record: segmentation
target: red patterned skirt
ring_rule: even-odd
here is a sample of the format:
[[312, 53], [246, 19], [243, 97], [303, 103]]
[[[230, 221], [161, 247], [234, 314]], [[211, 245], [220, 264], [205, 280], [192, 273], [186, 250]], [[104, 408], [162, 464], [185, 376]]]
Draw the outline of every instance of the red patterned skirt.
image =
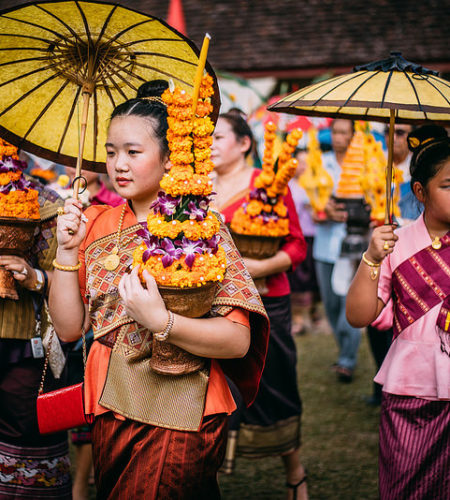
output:
[[188, 432], [165, 429], [129, 420], [122, 421], [114, 418], [113, 413], [109, 412], [96, 418], [92, 432], [95, 478], [97, 489], [97, 498], [101, 500], [144, 498], [149, 500], [160, 499], [182, 500], [197, 499], [213, 500], [221, 498], [217, 480], [217, 472], [222, 463], [225, 451], [227, 430], [227, 417], [223, 414], [206, 417], [199, 432]]
[[383, 392], [380, 420], [380, 449], [379, 464], [380, 498], [384, 500], [397, 500], [401, 499], [416, 500], [422, 499], [449, 500], [450, 494], [450, 401], [432, 401], [411, 397], [394, 395]]

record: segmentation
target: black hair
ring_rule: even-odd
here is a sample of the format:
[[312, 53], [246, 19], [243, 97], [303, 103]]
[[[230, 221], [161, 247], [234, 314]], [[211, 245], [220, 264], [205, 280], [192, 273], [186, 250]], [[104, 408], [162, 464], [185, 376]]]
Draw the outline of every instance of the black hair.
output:
[[253, 148], [254, 140], [253, 134], [248, 124], [244, 118], [245, 114], [237, 108], [234, 108], [226, 113], [220, 114], [219, 117], [225, 119], [231, 126], [233, 132], [238, 139], [242, 139], [249, 136], [250, 141], [250, 145], [244, 154], [246, 158]]
[[435, 176], [442, 167], [444, 162], [450, 158], [450, 139], [445, 128], [435, 125], [427, 125], [416, 129], [408, 134], [408, 146], [413, 155], [410, 165], [411, 183], [411, 188], [417, 181], [425, 188], [431, 178]]
[[[169, 86], [167, 81], [163, 80], [152, 80], [141, 85], [137, 92], [137, 97], [120, 104], [114, 109], [111, 115], [111, 120], [116, 117], [134, 115], [150, 119], [155, 135], [159, 142], [161, 149], [162, 157], [165, 158], [169, 153], [169, 149], [167, 141], [167, 131], [168, 127], [167, 116], [167, 108], [165, 104], [159, 100], [162, 94]], [[152, 97], [156, 99], [147, 99]]]

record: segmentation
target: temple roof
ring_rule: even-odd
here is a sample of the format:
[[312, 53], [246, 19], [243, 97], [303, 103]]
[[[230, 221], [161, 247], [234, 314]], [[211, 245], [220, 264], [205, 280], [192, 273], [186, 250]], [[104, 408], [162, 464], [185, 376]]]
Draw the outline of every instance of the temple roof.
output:
[[[276, 0], [182, 0], [188, 36], [200, 47], [205, 32], [209, 32], [212, 36], [208, 60], [219, 70], [249, 75], [293, 75], [322, 73], [328, 69], [341, 68], [346, 71], [355, 65], [386, 58], [392, 50], [401, 51], [406, 59], [424, 64], [448, 73], [450, 69], [450, 59], [448, 47], [450, 36], [450, 0], [376, 0]], [[120, 4], [166, 19], [169, 3], [158, 0], [120, 0]], [[2, 9], [22, 2], [15, 0], [1, 0]]]

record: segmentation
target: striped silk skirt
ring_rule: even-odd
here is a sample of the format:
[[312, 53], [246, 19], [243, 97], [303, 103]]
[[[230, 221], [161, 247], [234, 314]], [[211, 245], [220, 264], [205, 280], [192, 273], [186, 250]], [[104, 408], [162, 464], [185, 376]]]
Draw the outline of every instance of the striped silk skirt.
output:
[[385, 500], [450, 500], [450, 401], [433, 401], [405, 396], [398, 396], [383, 392], [380, 420], [380, 444], [379, 467], [380, 499]]
[[205, 417], [199, 432], [189, 432], [166, 429], [130, 420], [117, 420], [111, 412], [96, 417], [93, 427], [92, 435], [95, 477], [98, 500], [115, 499], [178, 500], [213, 500], [221, 498], [217, 481], [217, 472], [223, 460], [226, 444], [227, 418], [224, 414]]

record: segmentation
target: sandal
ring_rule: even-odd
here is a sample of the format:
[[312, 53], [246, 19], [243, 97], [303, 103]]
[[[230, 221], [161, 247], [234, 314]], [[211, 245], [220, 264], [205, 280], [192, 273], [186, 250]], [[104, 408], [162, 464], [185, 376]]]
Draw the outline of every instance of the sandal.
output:
[[288, 482], [286, 482], [286, 486], [289, 488], [294, 490], [293, 493], [293, 500], [297, 500], [297, 491], [298, 487], [302, 485], [305, 481], [306, 483], [307, 478], [306, 471], [303, 477], [298, 483], [294, 484], [292, 484]]

